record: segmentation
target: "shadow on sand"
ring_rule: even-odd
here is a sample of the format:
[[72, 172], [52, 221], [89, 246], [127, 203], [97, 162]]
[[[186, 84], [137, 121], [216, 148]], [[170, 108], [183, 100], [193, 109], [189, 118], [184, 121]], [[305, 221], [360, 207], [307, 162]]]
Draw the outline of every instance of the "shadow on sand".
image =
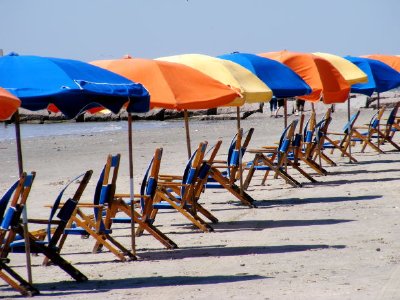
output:
[[257, 275], [241, 274], [237, 274], [235, 275], [196, 276], [178, 276], [164, 277], [160, 276], [148, 277], [139, 277], [119, 279], [103, 280], [91, 280], [79, 283], [71, 281], [67, 281], [55, 283], [44, 283], [35, 285], [41, 292], [41, 297], [47, 297], [69, 295], [76, 295], [78, 299], [80, 294], [95, 294], [117, 289], [132, 289], [154, 287], [185, 285], [203, 285], [245, 281], [265, 279], [269, 277], [266, 277]]
[[266, 207], [276, 205], [297, 205], [302, 204], [325, 203], [333, 203], [337, 202], [356, 201], [376, 200], [383, 197], [380, 195], [366, 195], [362, 196], [344, 196], [326, 197], [310, 198], [312, 197], [306, 198], [290, 198], [275, 200], [259, 200], [255, 202], [258, 208]]
[[293, 252], [298, 252], [314, 250], [329, 249], [342, 249], [346, 247], [345, 245], [336, 245], [316, 244], [314, 245], [291, 245], [269, 246], [251, 246], [229, 247], [222, 245], [198, 248], [194, 247], [179, 248], [172, 251], [173, 252], [159, 251], [147, 251], [141, 254], [140, 257], [147, 260], [160, 260], [179, 259], [201, 257], [207, 257], [214, 256], [212, 257], [230, 256], [270, 254], [275, 254]]

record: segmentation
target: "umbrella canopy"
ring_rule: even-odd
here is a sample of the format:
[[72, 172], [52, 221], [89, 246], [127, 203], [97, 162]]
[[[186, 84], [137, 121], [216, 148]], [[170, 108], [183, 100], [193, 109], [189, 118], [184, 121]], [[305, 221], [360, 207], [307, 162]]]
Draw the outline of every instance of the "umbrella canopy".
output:
[[124, 59], [94, 61], [92, 64], [112, 71], [132, 80], [142, 83], [149, 91], [151, 95], [151, 107], [181, 110], [188, 109], [206, 109], [213, 108], [225, 105], [233, 101], [239, 95], [234, 90], [214, 79], [194, 69], [181, 64], [155, 60], [125, 57]]
[[328, 53], [315, 52], [314, 55], [321, 57], [329, 61], [340, 73], [350, 86], [359, 83], [364, 83], [368, 82], [368, 78], [367, 74], [362, 71], [359, 67], [344, 58], [343, 57]]
[[128, 111], [133, 112], [145, 112], [149, 110], [149, 95], [146, 89], [140, 84], [135, 83], [121, 76], [90, 64], [74, 60], [66, 59], [35, 56], [20, 56], [15, 54], [0, 57], [0, 85], [22, 100], [21, 107], [31, 110], [46, 109], [51, 102], [68, 117], [72, 118], [84, 110], [91, 104], [101, 105], [117, 113], [126, 102], [130, 99]]
[[351, 87], [351, 92], [358, 93], [370, 96], [375, 92], [379, 93], [387, 91], [395, 88], [400, 86], [400, 73], [386, 64], [380, 61], [372, 59], [359, 57], [348, 56], [343, 57], [356, 65], [365, 72], [368, 76], [368, 82], [361, 84], [356, 84]]
[[280, 98], [285, 98], [309, 94], [311, 91], [310, 87], [294, 72], [289, 68], [282, 64], [273, 60], [258, 56], [253, 54], [243, 53], [231, 53], [233, 54], [220, 55], [219, 58], [232, 61], [246, 68], [259, 78], [272, 90], [275, 97]]
[[319, 56], [307, 53], [289, 52], [291, 51], [283, 50], [284, 51], [263, 53], [259, 54], [260, 56], [270, 58], [282, 62], [302, 77], [312, 89], [312, 93], [306, 96], [301, 96], [302, 99], [313, 102], [318, 102], [322, 96], [325, 103], [333, 103], [344, 102], [348, 99], [348, 95], [350, 91], [350, 86], [348, 83], [338, 70], [327, 60]]
[[8, 119], [17, 111], [21, 104], [21, 101], [16, 97], [4, 89], [0, 88], [0, 121], [6, 120]]
[[224, 84], [237, 89], [243, 96], [239, 97], [227, 105], [232, 106], [240, 106], [246, 103], [268, 102], [272, 97], [272, 91], [268, 86], [250, 71], [236, 63], [206, 55], [200, 54], [182, 54], [184, 55], [179, 55], [157, 58], [157, 60], [179, 63], [191, 67], [219, 81]]
[[375, 54], [371, 54], [371, 55], [360, 56], [363, 57], [378, 60], [388, 65], [392, 68], [399, 72], [400, 72], [400, 56], [392, 55]]

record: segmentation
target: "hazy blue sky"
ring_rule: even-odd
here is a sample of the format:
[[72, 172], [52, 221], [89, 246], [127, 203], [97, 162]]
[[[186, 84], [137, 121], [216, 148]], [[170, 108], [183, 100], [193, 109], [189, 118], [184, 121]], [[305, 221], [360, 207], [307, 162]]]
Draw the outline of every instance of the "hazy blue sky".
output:
[[0, 0], [0, 48], [6, 53], [13, 51], [23, 54], [29, 54], [77, 59], [88, 61], [99, 59], [118, 58], [128, 53], [133, 56], [149, 58], [186, 53], [201, 53], [213, 56], [234, 51], [257, 53], [285, 49], [304, 52], [329, 52], [340, 55], [358, 55], [374, 53], [400, 54], [400, 0], [242, 0], [122, 0], [70, 0], [66, 1], [46, 0]]

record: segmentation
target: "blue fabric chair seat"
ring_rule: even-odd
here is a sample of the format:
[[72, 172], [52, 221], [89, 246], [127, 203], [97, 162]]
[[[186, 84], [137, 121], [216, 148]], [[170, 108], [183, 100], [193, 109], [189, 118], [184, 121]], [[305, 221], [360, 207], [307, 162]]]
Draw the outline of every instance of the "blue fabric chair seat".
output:
[[[25, 242], [22, 238], [21, 240], [17, 240], [11, 243], [10, 244], [11, 252], [14, 253], [25, 253]], [[43, 245], [45, 245], [49, 243], [46, 241], [36, 241], [35, 243]], [[34, 247], [30, 247], [32, 248], [30, 249], [32, 253], [36, 253], [38, 251], [35, 251]]]
[[[66, 228], [64, 231], [64, 233], [68, 234], [77, 235], [86, 235], [88, 234], [86, 230], [84, 228], [80, 227], [73, 227], [71, 228]], [[108, 229], [101, 231], [106, 234], [111, 234], [112, 232], [112, 230], [111, 229]]]

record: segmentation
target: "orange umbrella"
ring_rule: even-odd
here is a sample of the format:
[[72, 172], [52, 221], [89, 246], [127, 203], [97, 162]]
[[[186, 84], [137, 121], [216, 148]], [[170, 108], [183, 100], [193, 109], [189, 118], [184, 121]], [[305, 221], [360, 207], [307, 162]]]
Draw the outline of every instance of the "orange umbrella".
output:
[[181, 64], [156, 60], [133, 58], [127, 56], [123, 59], [111, 60], [102, 60], [91, 62], [95, 65], [107, 69], [144, 85], [151, 95], [150, 102], [151, 108], [162, 108], [180, 110], [184, 110], [188, 150], [189, 158], [191, 154], [187, 114], [187, 109], [206, 109], [213, 108], [225, 105], [233, 101], [239, 94], [227, 86], [195, 69]]
[[388, 65], [397, 71], [400, 72], [400, 56], [392, 55], [375, 54], [371, 54], [371, 55], [360, 56], [363, 57], [378, 60]]
[[15, 96], [10, 93], [6, 90], [2, 88], [0, 88], [0, 120], [4, 120], [8, 119], [17, 111], [19, 106], [21, 105], [21, 101]]
[[308, 101], [315, 102], [319, 101], [322, 97], [324, 103], [330, 104], [331, 103], [345, 102], [348, 98], [350, 90], [350, 86], [348, 83], [338, 70], [327, 60], [314, 54], [293, 52], [282, 50], [284, 51], [263, 53], [259, 54], [260, 56], [273, 59], [285, 64], [298, 74], [312, 89], [312, 93], [308, 95], [299, 97], [300, 98]]

